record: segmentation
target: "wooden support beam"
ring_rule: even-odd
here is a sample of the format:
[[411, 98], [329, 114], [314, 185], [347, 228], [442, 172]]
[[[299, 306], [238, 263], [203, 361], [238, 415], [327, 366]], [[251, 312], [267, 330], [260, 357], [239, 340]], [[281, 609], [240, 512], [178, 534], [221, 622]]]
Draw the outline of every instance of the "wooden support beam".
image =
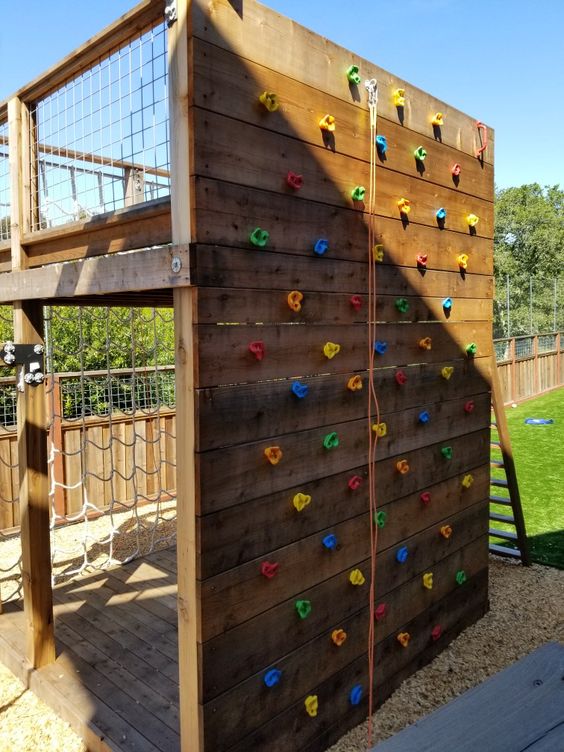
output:
[[[179, 502], [177, 512], [178, 619], [181, 752], [203, 752], [204, 741], [199, 648], [201, 636], [201, 608], [197, 583], [198, 557], [196, 534], [196, 501], [197, 497], [195, 463], [195, 375], [198, 361], [197, 344], [194, 340], [195, 291], [192, 287], [176, 288], [173, 293], [175, 329], [177, 414], [177, 489]], [[170, 129], [174, 136], [171, 142], [171, 211], [173, 244], [189, 243], [192, 239], [190, 173], [189, 74], [188, 70], [189, 48], [188, 39], [192, 0], [177, 0], [177, 19], [169, 29], [169, 63]]]
[[[34, 669], [55, 661], [55, 650], [51, 574], [46, 415], [45, 384], [33, 386], [26, 385], [18, 392], [17, 411], [17, 424], [19, 465], [22, 566], [27, 659]], [[20, 271], [27, 267], [27, 258], [20, 239], [30, 223], [31, 197], [29, 191], [30, 152], [28, 139], [29, 111], [17, 97], [9, 101], [11, 211], [11, 234], [12, 268]], [[43, 310], [40, 302], [21, 300], [14, 302], [14, 338], [17, 343], [43, 344]]]

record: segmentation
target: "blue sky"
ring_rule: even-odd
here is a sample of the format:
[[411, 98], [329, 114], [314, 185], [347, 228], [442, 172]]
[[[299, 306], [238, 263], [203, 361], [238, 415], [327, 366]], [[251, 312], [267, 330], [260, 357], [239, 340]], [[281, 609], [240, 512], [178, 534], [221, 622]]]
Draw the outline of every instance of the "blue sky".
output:
[[[564, 2], [557, 0], [410, 0], [378, 2], [374, 0], [267, 0], [266, 4], [375, 63], [492, 126], [496, 131], [496, 183], [502, 187], [531, 182], [564, 185]], [[0, 100], [12, 93], [135, 4], [126, 0], [27, 0], [24, 18], [21, 5], [4, 0], [0, 33]], [[27, 45], [22, 44], [24, 26]]]

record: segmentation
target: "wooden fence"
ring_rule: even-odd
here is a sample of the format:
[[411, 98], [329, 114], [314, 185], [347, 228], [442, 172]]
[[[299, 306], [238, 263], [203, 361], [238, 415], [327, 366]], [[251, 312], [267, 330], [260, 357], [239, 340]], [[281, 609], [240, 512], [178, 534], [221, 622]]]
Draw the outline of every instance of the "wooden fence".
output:
[[564, 384], [564, 338], [561, 332], [517, 337], [505, 339], [499, 339], [494, 341], [498, 370], [506, 404], [523, 400], [548, 391]]

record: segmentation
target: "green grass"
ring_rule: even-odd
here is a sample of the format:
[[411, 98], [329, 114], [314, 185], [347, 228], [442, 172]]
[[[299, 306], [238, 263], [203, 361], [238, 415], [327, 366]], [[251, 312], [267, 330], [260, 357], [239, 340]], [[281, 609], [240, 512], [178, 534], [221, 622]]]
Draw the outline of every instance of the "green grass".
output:
[[[532, 559], [537, 562], [564, 569], [564, 388], [525, 402], [514, 408], [508, 407], [506, 411], [517, 470], [518, 480]], [[554, 418], [554, 424], [543, 426], [525, 425], [525, 418]], [[498, 507], [494, 510], [507, 512], [506, 508]], [[500, 495], [499, 489], [492, 488], [493, 493]], [[494, 474], [500, 478], [498, 470]], [[494, 524], [498, 528], [504, 525]]]

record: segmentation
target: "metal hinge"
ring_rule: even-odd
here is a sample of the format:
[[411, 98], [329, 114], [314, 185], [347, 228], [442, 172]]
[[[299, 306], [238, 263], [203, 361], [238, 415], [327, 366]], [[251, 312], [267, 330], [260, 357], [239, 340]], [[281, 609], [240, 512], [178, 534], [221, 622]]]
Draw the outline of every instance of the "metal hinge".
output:
[[21, 366], [20, 377], [18, 383], [18, 390], [23, 391], [24, 384], [33, 385], [38, 385], [44, 382], [44, 348], [42, 344], [28, 345], [15, 344], [8, 340], [0, 350], [0, 358], [6, 366]]
[[165, 9], [164, 14], [168, 29], [177, 21], [177, 5], [176, 0], [166, 0]]

